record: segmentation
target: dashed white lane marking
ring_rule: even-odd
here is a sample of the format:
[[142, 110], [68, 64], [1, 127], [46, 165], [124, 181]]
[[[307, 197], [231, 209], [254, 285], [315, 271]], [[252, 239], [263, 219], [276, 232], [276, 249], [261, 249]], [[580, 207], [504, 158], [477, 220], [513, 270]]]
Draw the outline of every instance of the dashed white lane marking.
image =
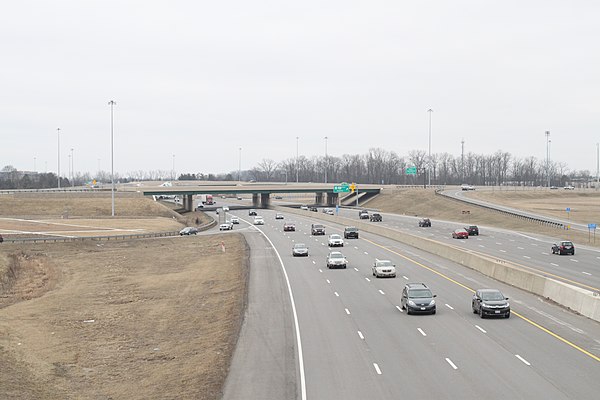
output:
[[540, 253], [544, 255], [549, 255], [549, 253], [544, 252]]
[[478, 247], [485, 248], [485, 246], [483, 245], [477, 245], [480, 246]]
[[499, 249], [501, 250], [498, 251], [505, 253], [506, 253], [506, 250]]
[[457, 369], [459, 368], [448, 358], [445, 358], [445, 360], [449, 363], [452, 368], [456, 370]]
[[531, 257], [529, 256], [522, 256], [527, 259], [531, 259]]
[[517, 354], [518, 355], [515, 355], [518, 359], [528, 366], [532, 365], [526, 360], [524, 358]]
[[323, 273], [323, 270], [321, 269], [318, 270], [320, 271], [318, 272]]
[[358, 250], [358, 247], [356, 246], [353, 247]]
[[520, 250], [524, 250], [524, 248], [522, 247], [516, 247]]
[[385, 294], [380, 288], [379, 292], [383, 295], [385, 295]]
[[312, 263], [315, 264], [316, 264], [316, 261], [313, 260]]
[[359, 269], [358, 268], [354, 268], [355, 271], [359, 272]]
[[350, 311], [346, 308], [345, 307], [345, 311], [347, 315], [350, 315]]
[[366, 279], [369, 283], [370, 281], [371, 280], [367, 277], [365, 277], [365, 281]]
[[497, 242], [494, 244], [498, 245], [502, 245], [502, 243]]
[[486, 330], [485, 330], [479, 326], [477, 325], [474, 326], [482, 332], [485, 333], [487, 333]]
[[364, 337], [361, 331], [357, 331], [358, 335], [360, 338], [360, 339], [364, 340]]
[[588, 272], [582, 271], [583, 274], [591, 276], [592, 274]]
[[449, 309], [454, 310], [454, 308], [448, 304], [445, 304], [445, 307], [446, 305]]
[[538, 244], [532, 243], [529, 244], [532, 246], [538, 246]]
[[560, 265], [553, 263], [549, 263], [552, 265], [557, 267]]
[[578, 260], [573, 259], [569, 259], [571, 260], [569, 261], [578, 262]]
[[382, 373], [377, 363], [373, 363], [373, 365], [378, 375], [381, 375]]
[[427, 336], [425, 332], [420, 328], [417, 328], [417, 329], [422, 335], [423, 336]]
[[406, 280], [408, 280], [410, 279], [406, 276], [404, 276], [402, 277]]
[[329, 279], [326, 280], [326, 281], [329, 285], [331, 283]]
[[335, 296], [339, 297], [339, 294], [336, 292], [334, 292]]
[[600, 259], [600, 256], [597, 256], [599, 257], [595, 257], [598, 259]]
[[399, 306], [397, 304], [396, 308], [401, 312], [403, 312], [403, 309]]
[[368, 255], [368, 252], [365, 251], [364, 254], [367, 255]]
[[325, 243], [320, 243], [324, 246], [325, 246]]

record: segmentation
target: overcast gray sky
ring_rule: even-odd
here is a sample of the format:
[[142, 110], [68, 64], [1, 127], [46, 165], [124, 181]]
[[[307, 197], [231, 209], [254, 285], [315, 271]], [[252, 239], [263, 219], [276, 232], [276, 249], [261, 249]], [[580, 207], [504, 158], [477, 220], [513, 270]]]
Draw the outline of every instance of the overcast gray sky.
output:
[[21, 0], [2, 3], [0, 14], [0, 167], [8, 164], [31, 171], [36, 157], [37, 171], [57, 171], [57, 131], [61, 127], [61, 170], [66, 172], [70, 148], [74, 149], [75, 171], [89, 171], [110, 170], [110, 100], [115, 99], [115, 170], [122, 173], [137, 170], [171, 170], [174, 153], [177, 172], [225, 172], [238, 170], [238, 147], [242, 147], [242, 169], [250, 168], [266, 157], [279, 161], [296, 156], [296, 136], [301, 156], [324, 155], [327, 135], [329, 155], [364, 153], [371, 147], [381, 147], [405, 155], [412, 149], [428, 149], [428, 109], [432, 107], [432, 152], [459, 154], [463, 137], [466, 151], [489, 154], [502, 149], [522, 158], [532, 155], [545, 160], [547, 129], [551, 132], [551, 159], [567, 162], [570, 168], [596, 171], [596, 144], [600, 139], [600, 2], [543, 0], [365, 1], [141, 1]]

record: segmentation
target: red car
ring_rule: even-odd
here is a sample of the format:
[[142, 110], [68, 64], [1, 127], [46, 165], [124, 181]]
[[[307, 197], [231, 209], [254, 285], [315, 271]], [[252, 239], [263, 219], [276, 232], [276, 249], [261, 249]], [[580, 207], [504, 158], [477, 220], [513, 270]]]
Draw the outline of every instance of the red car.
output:
[[452, 232], [452, 237], [456, 239], [467, 239], [469, 238], [469, 234], [466, 230], [462, 229], [458, 229]]

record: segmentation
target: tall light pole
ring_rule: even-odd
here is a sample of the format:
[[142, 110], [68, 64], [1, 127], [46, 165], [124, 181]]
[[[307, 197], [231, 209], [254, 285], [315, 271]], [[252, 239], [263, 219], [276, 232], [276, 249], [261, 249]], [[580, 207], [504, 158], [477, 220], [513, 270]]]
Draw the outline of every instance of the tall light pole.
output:
[[172, 174], [171, 178], [173, 178], [170, 180], [175, 180], [175, 154], [173, 154], [172, 157]]
[[36, 163], [36, 158], [34, 155], [34, 172], [37, 172]]
[[598, 188], [600, 185], [600, 143], [597, 143], [597, 179], [596, 190], [598, 190]]
[[464, 142], [465, 144], [464, 137], [461, 141], [461, 182], [462, 180], [461, 184], [465, 183], [464, 180]]
[[429, 110], [428, 108], [429, 120], [429, 126], [428, 157], [428, 186], [432, 185], [431, 184], [431, 134], [432, 118], [432, 114], [433, 110], [430, 108]]
[[57, 128], [57, 132], [58, 150], [58, 166], [57, 170], [58, 178], [58, 189], [62, 188], [61, 187], [60, 182], [60, 128]]
[[241, 163], [242, 147], [239, 147], [239, 156], [238, 173], [238, 181], [241, 182]]
[[296, 181], [298, 184], [299, 180], [299, 138], [297, 135], [296, 140], [297, 144], [296, 149]]
[[72, 180], [71, 175], [71, 154], [68, 154], [68, 169], [67, 178], [70, 182]]
[[74, 187], [74, 153], [73, 155], [74, 150], [75, 149], [71, 148], [71, 173], [72, 187]]
[[328, 162], [327, 149], [327, 145], [328, 137], [326, 136], [324, 137], [325, 141], [325, 177], [324, 182], [327, 183], [327, 174]]
[[546, 130], [545, 134], [547, 143], [547, 157], [546, 164], [547, 182], [547, 186], [549, 189], [550, 185], [550, 153], [549, 149], [550, 141], [549, 136], [550, 138], [550, 132]]
[[110, 127], [111, 133], [111, 198], [112, 202], [111, 215], [113, 218], [115, 215], [115, 195], [114, 172], [114, 119], [113, 108], [116, 102], [111, 99], [108, 104], [110, 105], [110, 115], [111, 129]]

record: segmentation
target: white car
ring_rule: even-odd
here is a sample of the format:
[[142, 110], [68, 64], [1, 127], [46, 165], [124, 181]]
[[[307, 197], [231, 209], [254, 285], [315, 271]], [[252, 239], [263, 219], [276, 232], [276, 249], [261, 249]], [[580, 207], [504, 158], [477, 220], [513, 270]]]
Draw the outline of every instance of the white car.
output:
[[326, 214], [330, 215], [334, 215], [335, 213], [333, 209], [327, 208], [323, 211]]
[[331, 247], [342, 247], [344, 246], [344, 242], [341, 236], [337, 234], [333, 234], [329, 236], [328, 242], [328, 246]]
[[391, 261], [387, 260], [376, 260], [372, 266], [372, 270], [373, 276], [378, 277], [389, 277], [396, 278], [396, 272], [395, 265]]
[[329, 253], [326, 263], [328, 268], [344, 268], [344, 270], [347, 266], [348, 261], [342, 253], [337, 251], [334, 251]]
[[232, 216], [230, 222], [233, 224], [239, 224], [240, 222], [239, 218], [236, 216]]
[[301, 205], [300, 209], [303, 210], [308, 210], [308, 206], [306, 205]]
[[224, 211], [229, 211], [229, 207], [227, 206], [223, 206], [222, 209]]
[[575, 187], [570, 185], [566, 186], [565, 185], [564, 190], [575, 190]]
[[264, 225], [264, 220], [262, 216], [256, 216], [255, 215], [253, 224], [256, 225]]
[[219, 229], [222, 230], [232, 230], [233, 228], [233, 223], [229, 221], [226, 222], [221, 224], [220, 225]]

